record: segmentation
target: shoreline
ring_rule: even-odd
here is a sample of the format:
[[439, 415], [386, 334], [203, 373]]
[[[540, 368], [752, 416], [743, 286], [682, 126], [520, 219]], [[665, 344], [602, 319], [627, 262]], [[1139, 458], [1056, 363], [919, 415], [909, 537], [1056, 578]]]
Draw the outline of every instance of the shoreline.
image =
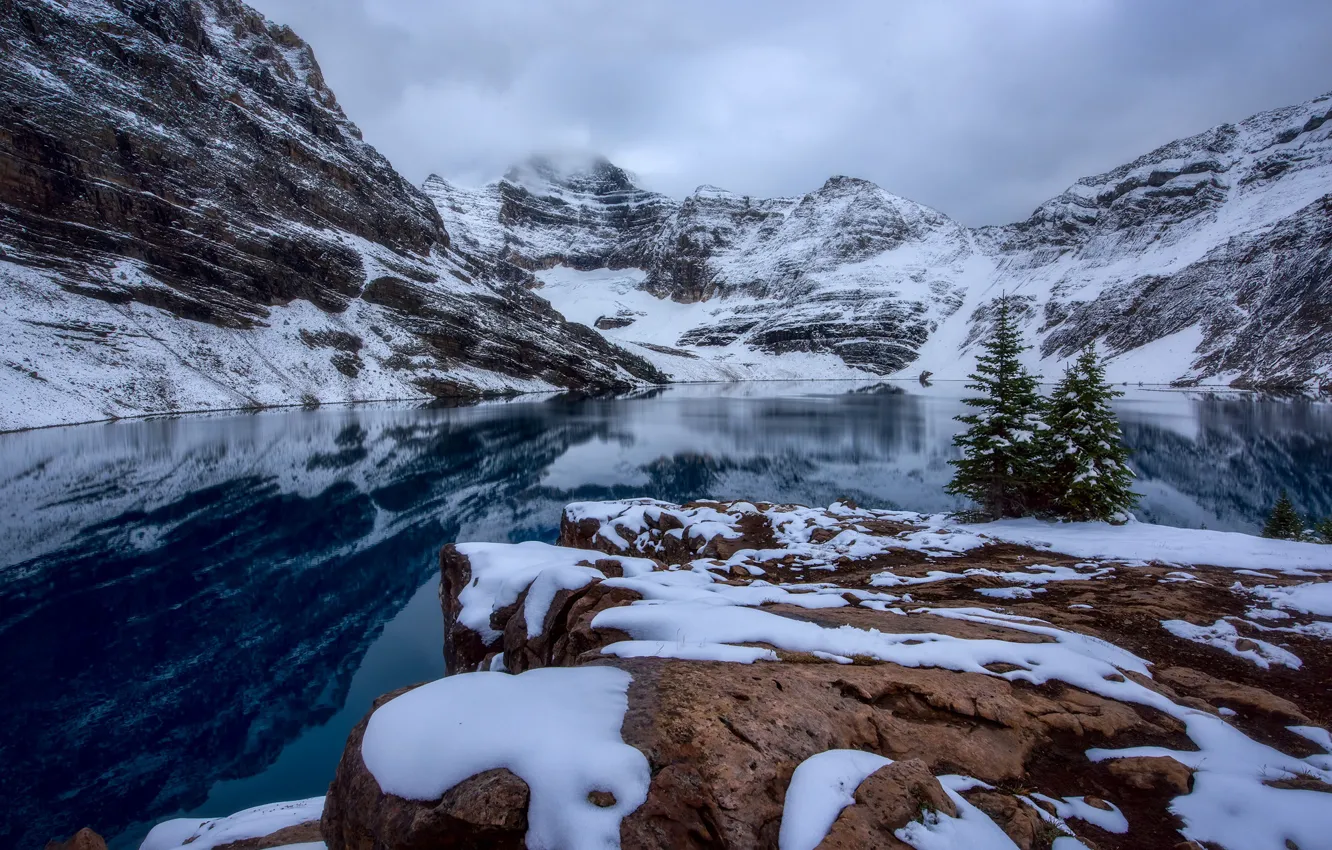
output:
[[[730, 381], [675, 381], [659, 384], [643, 384], [632, 389], [603, 392], [590, 392], [564, 389], [491, 392], [451, 397], [413, 396], [322, 402], [314, 405], [300, 402], [247, 406], [171, 410], [5, 429], [0, 429], [0, 436], [38, 431], [108, 423], [135, 422], [231, 413], [259, 414], [278, 411], [315, 410], [327, 407], [353, 407], [361, 405], [418, 403], [422, 406], [461, 407], [496, 401], [562, 396], [579, 396], [593, 398], [623, 398], [639, 391], [685, 386], [816, 383], [887, 383], [920, 384], [917, 378], [869, 376], [865, 378], [752, 379]], [[1228, 392], [1273, 401], [1332, 403], [1332, 394], [1316, 391], [1312, 393], [1296, 388], [1233, 387], [1225, 384], [1204, 384], [1192, 385], [1119, 383], [1112, 386], [1155, 392], [1204, 393]], [[931, 379], [923, 388], [938, 384], [965, 384], [968, 379]]]

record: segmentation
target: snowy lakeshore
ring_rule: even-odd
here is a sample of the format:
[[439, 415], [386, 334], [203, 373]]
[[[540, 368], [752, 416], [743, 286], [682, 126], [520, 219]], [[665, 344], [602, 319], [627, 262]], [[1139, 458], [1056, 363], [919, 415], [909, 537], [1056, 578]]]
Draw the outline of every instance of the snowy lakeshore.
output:
[[640, 848], [689, 846], [811, 848], [1116, 848], [1174, 846], [1252, 850], [1328, 847], [1332, 828], [1332, 657], [1332, 547], [1138, 523], [955, 522], [948, 516], [865, 509], [844, 501], [821, 508], [746, 502], [670, 503], [641, 499], [567, 505], [558, 544], [467, 542], [443, 548], [440, 586], [448, 677], [383, 696], [351, 735], [327, 797], [260, 807], [217, 820], [173, 820], [154, 828], [141, 850], [406, 847]]

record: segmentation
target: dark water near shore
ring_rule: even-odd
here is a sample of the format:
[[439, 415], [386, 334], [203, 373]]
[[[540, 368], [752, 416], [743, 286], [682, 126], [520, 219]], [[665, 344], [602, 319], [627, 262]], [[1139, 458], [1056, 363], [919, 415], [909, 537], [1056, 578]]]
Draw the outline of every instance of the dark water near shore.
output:
[[[959, 506], [944, 493], [960, 387], [852, 392], [853, 384], [773, 384], [679, 387], [630, 399], [579, 401], [557, 398], [453, 409], [347, 408], [118, 423], [0, 435], [0, 749], [0, 847], [29, 847], [89, 824], [112, 839], [112, 849], [135, 847], [153, 821], [186, 813], [214, 817], [260, 803], [323, 794], [349, 731], [379, 693], [442, 674], [442, 631], [434, 571], [438, 547], [449, 540], [554, 540], [561, 506], [570, 501], [650, 495], [672, 501], [704, 497], [823, 503], [848, 495], [865, 505], [931, 511]], [[1332, 405], [1137, 390], [1118, 407], [1144, 498], [1140, 518], [1173, 525], [1252, 531], [1283, 487], [1303, 512], [1332, 515]]]

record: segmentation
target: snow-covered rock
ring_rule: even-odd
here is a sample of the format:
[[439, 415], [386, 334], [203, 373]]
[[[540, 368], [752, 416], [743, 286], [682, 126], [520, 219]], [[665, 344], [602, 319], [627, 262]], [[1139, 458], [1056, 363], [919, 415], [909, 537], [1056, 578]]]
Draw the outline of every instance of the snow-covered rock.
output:
[[680, 203], [635, 187], [624, 171], [603, 160], [562, 170], [540, 158], [481, 189], [461, 189], [434, 175], [424, 185], [459, 242], [496, 260], [536, 271], [532, 284], [568, 319], [597, 328], [607, 339], [641, 355], [677, 380], [867, 377], [900, 369], [911, 363], [922, 343], [964, 303], [964, 282], [985, 268], [970, 232], [941, 214], [855, 178], [837, 177], [803, 198], [753, 199], [705, 185]]
[[[431, 846], [443, 830], [466, 844], [491, 835], [530, 846], [905, 847], [921, 849], [1169, 845], [1191, 840], [1235, 850], [1317, 845], [1332, 823], [1328, 731], [1313, 723], [1328, 701], [1312, 684], [1326, 677], [1326, 637], [1223, 614], [1253, 597], [1237, 579], [1252, 571], [1224, 561], [1208, 532], [1177, 531], [1197, 544], [1139, 561], [1139, 549], [1162, 541], [1149, 525], [1111, 539], [1093, 524], [1068, 524], [1056, 547], [1084, 530], [1109, 549], [1092, 563], [1052, 551], [1023, 528], [953, 525], [943, 518], [836, 503], [826, 508], [702, 500], [684, 505], [639, 499], [570, 504], [564, 514], [559, 544], [451, 544], [440, 556], [445, 631], [454, 637], [446, 679], [387, 696], [352, 733], [328, 797], [322, 830], [331, 850], [355, 847], [361, 835], [387, 846]], [[1040, 598], [978, 602], [970, 591], [1053, 572]], [[591, 816], [615, 828], [582, 828], [593, 840], [550, 840], [560, 829]], [[926, 581], [874, 591], [885, 567]], [[1278, 574], [1294, 548], [1250, 552]], [[1321, 582], [1294, 584], [1284, 574], [1271, 585], [1304, 597]], [[551, 581], [576, 569], [577, 578], [551, 603]], [[641, 786], [631, 782], [634, 749], [648, 761]], [[1189, 575], [1165, 562], [1191, 551]], [[1199, 640], [1224, 626], [1235, 641]], [[1250, 663], [1249, 642], [1275, 663]], [[1164, 610], [1190, 618], [1159, 623]], [[564, 798], [554, 818], [546, 800]], [[1163, 626], [1145, 641], [1142, 626]]]
[[1332, 384], [1332, 318], [1327, 311], [1332, 288], [1332, 94], [1299, 105], [1275, 109], [1171, 143], [1111, 171], [1082, 180], [1036, 210], [1026, 222], [979, 231], [996, 263], [996, 281], [1029, 302], [1042, 356], [1061, 358], [1098, 339], [1111, 354], [1146, 353], [1148, 346], [1179, 335], [1189, 342], [1164, 358], [1179, 380], [1248, 384]]
[[203, 850], [232, 845], [236, 843], [274, 837], [277, 841], [263, 842], [266, 847], [317, 842], [319, 835], [318, 824], [324, 808], [325, 797], [316, 797], [303, 800], [260, 805], [226, 817], [207, 819], [172, 819], [158, 824], [148, 833], [138, 850], [181, 850], [188, 847]]

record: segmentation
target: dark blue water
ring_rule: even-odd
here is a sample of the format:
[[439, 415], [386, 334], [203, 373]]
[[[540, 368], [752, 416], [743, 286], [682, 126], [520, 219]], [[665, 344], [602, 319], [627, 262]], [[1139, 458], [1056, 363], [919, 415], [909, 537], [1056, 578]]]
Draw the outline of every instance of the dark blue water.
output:
[[[449, 540], [554, 540], [561, 507], [568, 501], [648, 495], [674, 501], [705, 497], [825, 503], [847, 495], [866, 505], [937, 511], [959, 505], [944, 493], [958, 387], [851, 393], [849, 384], [770, 384], [677, 387], [631, 399], [575, 401], [560, 398], [454, 409], [346, 408], [117, 423], [0, 436], [0, 799], [4, 800], [0, 847], [32, 847], [88, 824], [112, 838], [113, 848], [133, 848], [153, 821], [189, 813], [213, 817], [263, 802], [320, 795], [330, 779], [348, 732], [379, 693], [442, 674], [442, 624], [435, 592], [436, 551]], [[1307, 513], [1332, 514], [1332, 406], [1139, 391], [1118, 406], [1144, 498], [1139, 517], [1168, 524], [1253, 531], [1283, 487]]]

